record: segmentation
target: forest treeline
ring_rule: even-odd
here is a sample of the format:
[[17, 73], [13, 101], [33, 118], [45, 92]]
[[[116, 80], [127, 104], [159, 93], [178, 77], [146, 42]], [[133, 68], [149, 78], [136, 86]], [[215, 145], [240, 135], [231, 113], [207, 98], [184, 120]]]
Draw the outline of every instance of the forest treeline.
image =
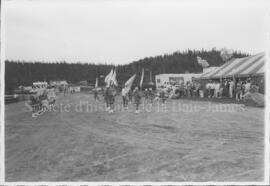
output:
[[[197, 61], [197, 56], [198, 56], [207, 61], [210, 66], [219, 66], [225, 63], [220, 56], [220, 51], [215, 49], [207, 51], [202, 49], [203, 50], [188, 50], [181, 52], [175, 52], [171, 54], [166, 54], [153, 57], [148, 57], [123, 65], [112, 66], [114, 65], [87, 63], [73, 63], [59, 62], [51, 63], [37, 62], [13, 61], [5, 60], [5, 85], [6, 93], [21, 85], [26, 86], [31, 86], [33, 82], [38, 81], [62, 80], [66, 80], [70, 83], [75, 83], [86, 80], [91, 84], [94, 84], [96, 77], [99, 77], [101, 86], [103, 82], [102, 77], [107, 75], [114, 66], [116, 70], [118, 83], [121, 85], [131, 76], [136, 72], [137, 76], [135, 80], [135, 84], [139, 82], [142, 68], [145, 68], [145, 77], [144, 81], [147, 82], [150, 80], [150, 72], [151, 70], [153, 79], [156, 74], [167, 73], [198, 73], [202, 72], [202, 68]], [[233, 58], [249, 56], [248, 54], [237, 51], [233, 53]]]

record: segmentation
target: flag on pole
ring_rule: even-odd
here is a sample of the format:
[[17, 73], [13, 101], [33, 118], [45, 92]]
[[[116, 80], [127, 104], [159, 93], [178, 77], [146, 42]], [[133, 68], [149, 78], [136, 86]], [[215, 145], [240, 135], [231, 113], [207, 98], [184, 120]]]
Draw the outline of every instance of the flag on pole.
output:
[[110, 73], [106, 76], [104, 82], [105, 80], [106, 85], [109, 86], [110, 84], [111, 78], [113, 74], [113, 69], [111, 69]]
[[116, 71], [114, 70], [110, 80], [110, 84], [114, 85], [113, 84], [116, 86], [118, 86], [118, 83], [116, 79]]
[[233, 57], [233, 50], [232, 49], [222, 48], [220, 54], [220, 56], [223, 60], [224, 61], [226, 62]]
[[198, 56], [197, 57], [197, 61], [199, 65], [203, 68], [207, 68], [209, 65], [209, 63], [205, 60]]
[[125, 86], [125, 87], [127, 90], [128, 92], [130, 90], [135, 79], [136, 75], [135, 73], [133, 76], [126, 81]]
[[98, 86], [98, 78], [96, 78], [95, 88], [99, 87]]
[[140, 83], [140, 87], [142, 88], [143, 81], [144, 77], [144, 69], [142, 69], [142, 73]]

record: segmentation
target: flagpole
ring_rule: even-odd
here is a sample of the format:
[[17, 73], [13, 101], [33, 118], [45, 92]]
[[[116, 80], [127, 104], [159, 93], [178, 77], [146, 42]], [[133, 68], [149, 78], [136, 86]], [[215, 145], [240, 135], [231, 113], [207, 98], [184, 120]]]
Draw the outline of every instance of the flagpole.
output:
[[140, 81], [140, 86], [142, 92], [142, 87], [144, 76], [144, 67], [142, 70], [141, 80]]
[[98, 78], [96, 77], [95, 89], [96, 88], [98, 87]]

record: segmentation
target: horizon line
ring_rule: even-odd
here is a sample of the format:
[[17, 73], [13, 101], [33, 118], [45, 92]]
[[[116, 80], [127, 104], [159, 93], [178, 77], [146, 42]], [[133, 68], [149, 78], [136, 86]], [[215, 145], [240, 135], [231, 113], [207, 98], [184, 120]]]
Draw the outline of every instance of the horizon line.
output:
[[[166, 55], [172, 55], [175, 53], [185, 53], [189, 51], [202, 52], [216, 51], [220, 52], [222, 50], [220, 49], [216, 49], [216, 47], [211, 48], [213, 49], [205, 49], [203, 48], [199, 50], [197, 49], [188, 49], [190, 48], [180, 51], [180, 50], [169, 53], [165, 53], [152, 56], [145, 57], [134, 60], [133, 61], [121, 64], [113, 64], [113, 62], [97, 62], [79, 61], [68, 61], [63, 59], [61, 60], [53, 60], [55, 61], [47, 60], [49, 61], [41, 60], [34, 60], [16, 59], [7, 59], [7, 58], [3, 61], [7, 62], [7, 61], [11, 62], [28, 63], [44, 63], [53, 64], [57, 63], [76, 64], [85, 64], [98, 65], [117, 66], [128, 65], [132, 63], [137, 62], [146, 58], [149, 58], [162, 57]], [[234, 53], [238, 53], [247, 55], [249, 56], [256, 55], [263, 52], [257, 52], [256, 54], [252, 54], [248, 52], [244, 52], [240, 50], [236, 50], [232, 49]]]

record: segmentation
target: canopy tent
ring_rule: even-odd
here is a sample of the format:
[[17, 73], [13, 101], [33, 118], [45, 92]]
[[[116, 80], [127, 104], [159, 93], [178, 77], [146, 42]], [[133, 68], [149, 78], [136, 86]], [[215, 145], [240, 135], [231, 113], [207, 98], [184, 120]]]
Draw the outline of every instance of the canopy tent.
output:
[[224, 78], [228, 78], [233, 76], [237, 77], [256, 76], [260, 76], [264, 74], [265, 72], [265, 65], [266, 57], [265, 53], [259, 53], [259, 54], [242, 58], [235, 58], [233, 59], [221, 66], [212, 71], [204, 73], [196, 79], [211, 79]]
[[[212, 76], [210, 75], [217, 71], [220, 67], [208, 67], [207, 71], [204, 72], [198, 77], [195, 79], [207, 79], [207, 77], [208, 77]], [[210, 68], [212, 69], [209, 69]]]

